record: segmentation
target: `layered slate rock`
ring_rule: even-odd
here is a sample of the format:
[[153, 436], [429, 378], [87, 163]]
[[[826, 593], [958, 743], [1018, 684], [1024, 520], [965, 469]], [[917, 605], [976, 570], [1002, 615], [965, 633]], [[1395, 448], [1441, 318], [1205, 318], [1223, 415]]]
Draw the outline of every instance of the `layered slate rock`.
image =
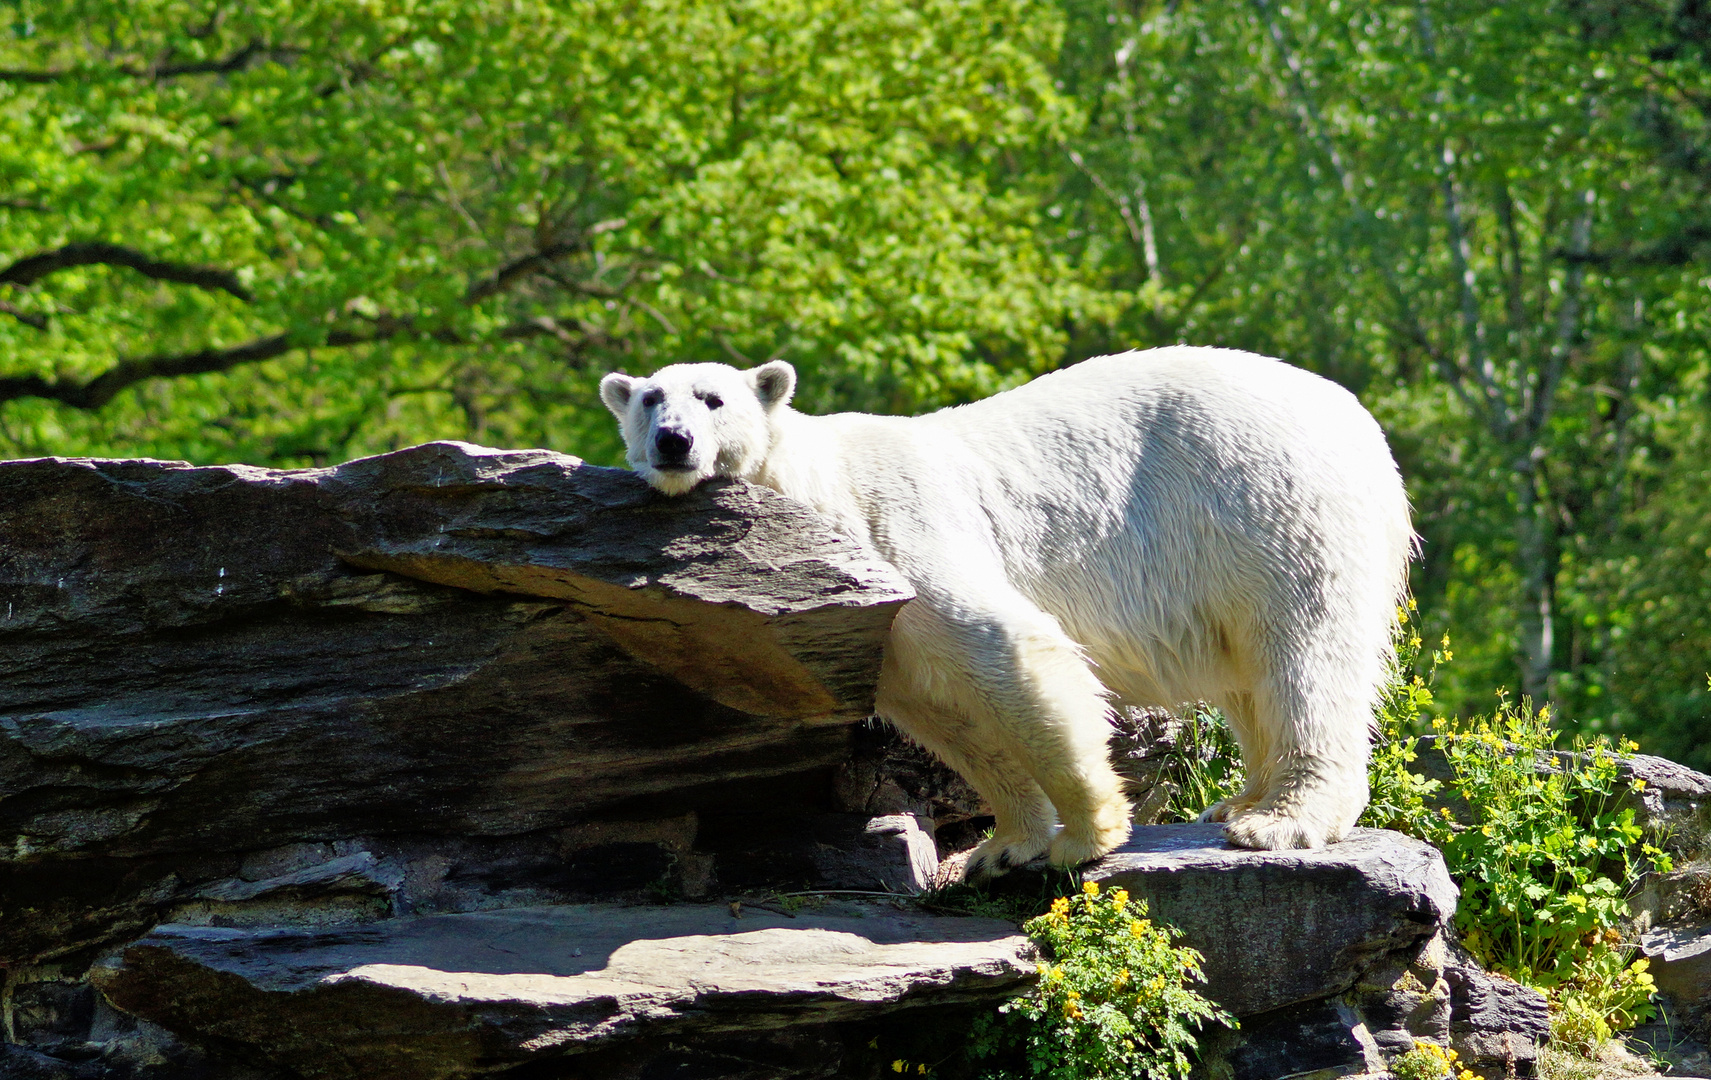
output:
[[848, 752], [848, 725], [868, 714], [889, 621], [911, 594], [893, 569], [794, 502], [744, 483], [711, 483], [678, 500], [660, 496], [631, 474], [544, 451], [499, 451], [439, 442], [326, 469], [284, 471], [149, 461], [49, 460], [0, 463], [0, 965], [49, 959], [144, 930], [172, 905], [236, 873], [243, 853], [284, 845], [389, 836], [508, 837], [631, 812], [654, 818], [812, 803]]
[[320, 932], [163, 926], [91, 972], [91, 978], [117, 1006], [196, 1041], [236, 1046], [309, 1078], [432, 1080], [462, 1076], [648, 1039], [690, 1040], [727, 1032], [765, 1032], [875, 1017], [918, 1005], [996, 1000], [1015, 992], [1034, 975], [1032, 947], [1013, 925], [995, 920], [939, 917], [845, 904], [836, 913], [785, 915], [714, 904], [650, 908], [583, 905], [391, 920], [364, 928]]
[[[1183, 943], [1203, 953], [1207, 996], [1241, 1017], [1337, 995], [1353, 986], [1358, 976], [1386, 956], [1427, 941], [1448, 924], [1459, 895], [1437, 850], [1425, 843], [1385, 830], [1354, 829], [1344, 841], [1318, 850], [1256, 851], [1229, 845], [1219, 824], [1185, 824], [1138, 827], [1127, 844], [1082, 871], [1084, 878], [1146, 899], [1151, 915], [1182, 930]], [[1025, 876], [1010, 888], [1029, 888]]]
[[1380, 958], [1430, 938], [1450, 922], [1459, 894], [1438, 852], [1428, 844], [1386, 830], [1354, 829], [1341, 843], [1313, 850], [1258, 852], [1228, 844], [1217, 825], [1191, 824], [1137, 828], [1136, 839], [1098, 864], [1091, 877], [1147, 898], [1153, 914], [1183, 931], [1184, 942], [1204, 954], [1208, 996], [1241, 1017], [1341, 993]]
[[[1228, 844], [1217, 824], [1138, 827], [1128, 844], [1081, 872], [1084, 878], [1147, 900], [1150, 914], [1181, 929], [1183, 942], [1204, 954], [1205, 994], [1241, 1018], [1240, 1029], [1216, 1033], [1204, 1047], [1209, 1073], [1241, 1080], [1261, 1080], [1325, 1070], [1324, 1075], [1377, 1073], [1385, 1061], [1423, 1039], [1455, 1046], [1466, 1064], [1493, 1076], [1528, 1075], [1549, 1032], [1544, 995], [1485, 970], [1452, 939], [1451, 922], [1459, 895], [1438, 851], [1426, 843], [1387, 830], [1355, 829], [1340, 843], [1307, 851], [1255, 851]], [[1008, 888], [1038, 889], [1032, 867]]]

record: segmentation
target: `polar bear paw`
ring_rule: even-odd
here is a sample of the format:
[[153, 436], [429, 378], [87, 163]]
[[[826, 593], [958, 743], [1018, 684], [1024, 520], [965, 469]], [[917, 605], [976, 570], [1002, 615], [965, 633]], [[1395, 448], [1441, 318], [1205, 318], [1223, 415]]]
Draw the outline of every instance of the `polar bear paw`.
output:
[[1340, 839], [1342, 830], [1329, 828], [1312, 820], [1272, 811], [1241, 811], [1226, 818], [1225, 835], [1229, 841], [1239, 846], [1259, 850], [1307, 849], [1323, 847]]
[[1054, 838], [1047, 852], [1048, 861], [1056, 867], [1073, 868], [1100, 858], [1122, 844], [1130, 836], [1131, 824], [1127, 813], [1112, 813], [1103, 815], [1087, 828], [1066, 827]]
[[976, 882], [996, 878], [1039, 857], [1046, 852], [1051, 842], [1049, 837], [1014, 836], [995, 835], [978, 846], [969, 856], [965, 870], [965, 881]]

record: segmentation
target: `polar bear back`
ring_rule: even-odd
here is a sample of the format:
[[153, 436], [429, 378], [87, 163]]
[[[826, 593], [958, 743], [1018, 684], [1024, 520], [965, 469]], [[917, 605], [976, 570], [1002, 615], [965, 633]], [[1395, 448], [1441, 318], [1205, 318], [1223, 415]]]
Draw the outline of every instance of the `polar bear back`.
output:
[[1124, 699], [1169, 703], [1221, 694], [1266, 667], [1264, 652], [1339, 654], [1353, 685], [1375, 686], [1384, 658], [1371, 647], [1393, 618], [1413, 540], [1404, 488], [1379, 426], [1351, 394], [1328, 380], [1271, 359], [1232, 350], [1179, 347], [1095, 358], [994, 397], [873, 432], [878, 438], [907, 441], [915, 476], [889, 476], [890, 498], [919, 503], [926, 518], [949, 528], [968, 559], [996, 558], [1007, 578], [1087, 649], [1108, 685]]

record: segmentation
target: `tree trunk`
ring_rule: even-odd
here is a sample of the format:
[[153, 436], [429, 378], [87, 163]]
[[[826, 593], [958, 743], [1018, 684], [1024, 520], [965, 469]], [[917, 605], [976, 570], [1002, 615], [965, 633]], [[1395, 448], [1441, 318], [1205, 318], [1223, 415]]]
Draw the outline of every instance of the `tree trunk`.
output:
[[1520, 656], [1522, 694], [1540, 705], [1550, 702], [1554, 649], [1554, 599], [1559, 553], [1548, 498], [1540, 489], [1539, 466], [1544, 448], [1533, 446], [1515, 458], [1517, 568], [1520, 578]]

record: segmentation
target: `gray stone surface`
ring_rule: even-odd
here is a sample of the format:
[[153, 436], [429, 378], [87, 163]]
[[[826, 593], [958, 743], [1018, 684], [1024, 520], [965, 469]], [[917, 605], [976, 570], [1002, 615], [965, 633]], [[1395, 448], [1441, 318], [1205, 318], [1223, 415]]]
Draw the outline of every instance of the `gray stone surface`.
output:
[[[1140, 826], [1126, 845], [1083, 871], [1084, 877], [1109, 887], [1120, 886], [1147, 900], [1153, 914], [1183, 930], [1183, 942], [1205, 955], [1206, 995], [1242, 1017], [1342, 993], [1354, 984], [1358, 975], [1388, 954], [1433, 937], [1452, 915], [1459, 894], [1435, 848], [1393, 832], [1356, 828], [1345, 841], [1318, 850], [1258, 852], [1229, 845], [1217, 824]], [[1007, 888], [1028, 888], [1025, 876]]]
[[1648, 873], [1642, 881], [1641, 888], [1629, 901], [1629, 910], [1638, 930], [1642, 932], [1663, 924], [1691, 925], [1711, 919], [1711, 865], [1700, 860], [1667, 873]]
[[1531, 1075], [1540, 1048], [1549, 1039], [1550, 1029], [1545, 995], [1505, 977], [1485, 972], [1465, 949], [1451, 943], [1447, 949], [1443, 975], [1451, 990], [1450, 1041], [1469, 1065], [1496, 1071], [1495, 1075]]
[[1033, 978], [1034, 960], [1025, 938], [1008, 922], [904, 913], [886, 906], [849, 905], [794, 917], [711, 904], [637, 908], [585, 905], [396, 920], [331, 933], [164, 925], [93, 970], [90, 979], [119, 1007], [189, 1038], [239, 1046], [308, 1078], [436, 1080], [582, 1052], [636, 1039], [774, 1030], [877, 1016], [903, 1008], [1002, 998]]
[[1711, 924], [1696, 923], [1688, 925], [1667, 925], [1650, 929], [1640, 937], [1640, 950], [1650, 962], [1650, 970], [1659, 991], [1669, 996], [1685, 1010], [1703, 1011], [1711, 995]]
[[[868, 713], [888, 623], [910, 594], [894, 570], [793, 502], [745, 483], [716, 483], [668, 500], [625, 471], [591, 467], [565, 455], [436, 443], [326, 469], [283, 471], [148, 461], [44, 460], [0, 463], [0, 966], [44, 960], [141, 932], [170, 906], [230, 876], [245, 852], [285, 845], [392, 836], [507, 837], [642, 809], [650, 816], [813, 805], [849, 745], [848, 727]], [[816, 777], [810, 799], [790, 779]]]
[[1381, 1049], [1371, 1036], [1359, 1012], [1341, 1000], [1327, 999], [1296, 1005], [1245, 1019], [1237, 1030], [1217, 1029], [1202, 1040], [1202, 1063], [1195, 1075], [1202, 1080], [1278, 1080], [1289, 1077], [1318, 1078], [1385, 1075], [1386, 1069]]
[[1702, 1041], [1704, 1025], [1696, 1023], [1666, 997], [1660, 1001], [1659, 1015], [1649, 1022], [1624, 1033], [1624, 1042], [1629, 1051], [1642, 1057], [1664, 1061], [1669, 1076], [1687, 1078], [1711, 1076], [1711, 1052]]
[[[820, 830], [813, 838], [816, 876], [828, 886], [915, 894], [934, 886], [939, 863], [930, 820], [911, 813], [876, 816], [864, 822], [848, 817], [852, 828]], [[836, 820], [839, 816], [827, 815], [827, 819]]]

